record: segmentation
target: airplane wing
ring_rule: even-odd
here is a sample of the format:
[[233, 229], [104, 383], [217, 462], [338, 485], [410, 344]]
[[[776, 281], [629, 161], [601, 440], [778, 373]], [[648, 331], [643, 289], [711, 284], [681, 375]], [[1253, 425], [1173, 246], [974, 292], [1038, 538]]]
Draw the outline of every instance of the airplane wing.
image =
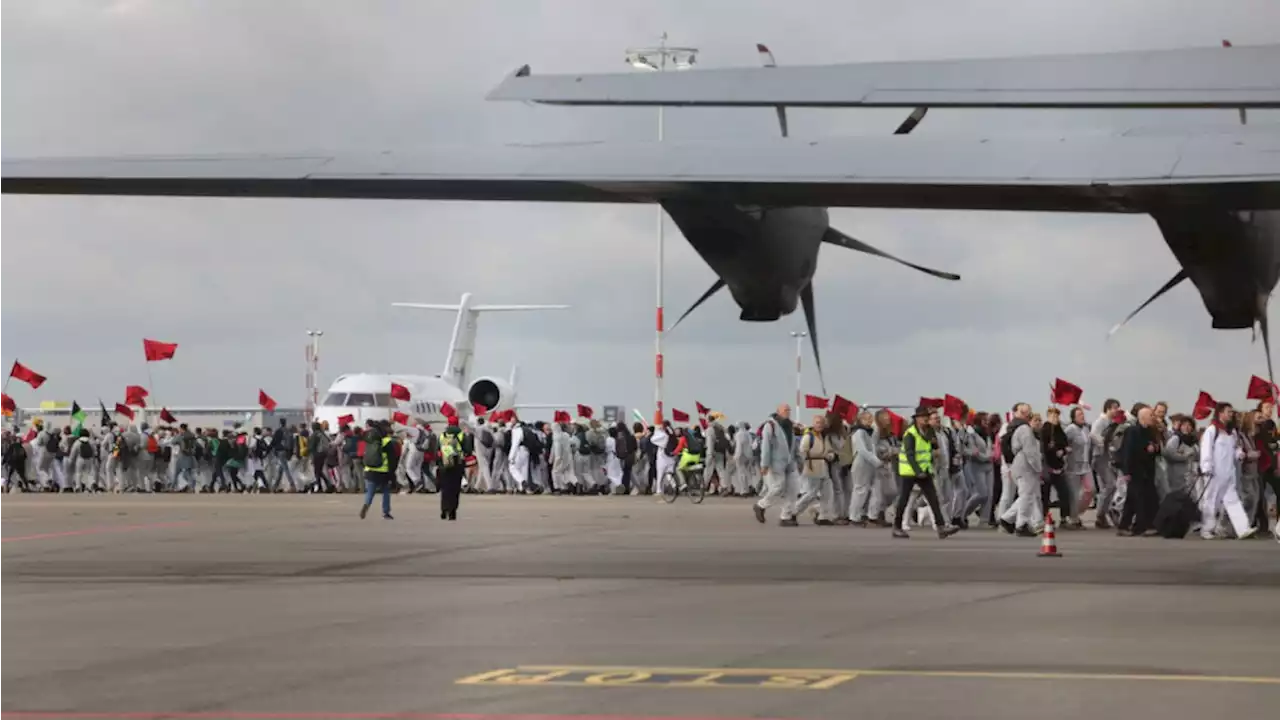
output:
[[701, 69], [689, 72], [532, 75], [527, 65], [510, 75], [487, 96], [492, 100], [513, 100], [572, 105], [627, 105], [865, 107], [1070, 108], [1280, 108], [1280, 44], [1245, 47], [1222, 47], [1080, 55], [1035, 56], [1010, 58], [868, 63], [813, 66]]
[[1280, 209], [1280, 132], [1178, 136], [1120, 136], [955, 138], [908, 135], [844, 138], [827, 141], [763, 140], [747, 145], [583, 143], [540, 146], [448, 147], [415, 154], [73, 158], [3, 160], [0, 188], [5, 194], [59, 194], [649, 203], [682, 197], [762, 205], [1109, 212], [1142, 212], [1149, 199], [1210, 199], [1225, 207]]

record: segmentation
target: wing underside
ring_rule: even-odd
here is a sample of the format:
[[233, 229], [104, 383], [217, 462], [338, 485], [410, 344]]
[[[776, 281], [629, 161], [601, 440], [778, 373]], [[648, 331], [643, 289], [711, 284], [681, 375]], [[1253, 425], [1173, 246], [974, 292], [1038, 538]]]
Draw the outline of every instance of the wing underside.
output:
[[2, 187], [4, 194], [60, 194], [650, 203], [672, 198], [705, 198], [766, 205], [1111, 212], [1139, 212], [1151, 197], [1211, 199], [1226, 207], [1280, 209], [1280, 134], [1250, 133], [1189, 136], [1089, 136], [1066, 138], [863, 137], [804, 142], [776, 140], [747, 145], [706, 145], [589, 143], [548, 146], [449, 147], [414, 154], [64, 158], [4, 160]]
[[514, 100], [573, 105], [624, 105], [862, 107], [1193, 108], [1280, 108], [1280, 44], [1227, 48], [1219, 47], [1080, 55], [845, 64], [816, 66], [710, 69], [679, 73], [630, 73], [535, 75], [526, 66], [511, 74], [487, 96], [492, 100]]

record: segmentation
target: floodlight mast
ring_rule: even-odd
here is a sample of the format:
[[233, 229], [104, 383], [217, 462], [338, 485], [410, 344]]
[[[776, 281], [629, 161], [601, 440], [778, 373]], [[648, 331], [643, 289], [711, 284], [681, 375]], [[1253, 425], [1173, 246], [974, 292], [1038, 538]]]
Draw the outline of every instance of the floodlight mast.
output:
[[[659, 204], [657, 210], [658, 222], [656, 284], [655, 386], [655, 401], [654, 424], [661, 425], [664, 416], [663, 393], [664, 366], [663, 337], [665, 327], [664, 318], [663, 281], [665, 212]], [[677, 71], [691, 69], [696, 61], [698, 49], [690, 47], [675, 47], [667, 45], [668, 35], [664, 30], [659, 47], [631, 48], [626, 50], [626, 62], [634, 68], [641, 70], [663, 72], [669, 68]], [[658, 105], [658, 142], [664, 141], [664, 107]]]

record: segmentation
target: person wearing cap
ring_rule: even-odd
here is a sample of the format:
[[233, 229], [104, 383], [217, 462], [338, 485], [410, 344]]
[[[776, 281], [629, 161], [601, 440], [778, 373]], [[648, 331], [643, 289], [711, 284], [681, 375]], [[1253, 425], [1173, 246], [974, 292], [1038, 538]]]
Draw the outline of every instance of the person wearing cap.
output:
[[[898, 458], [898, 472], [900, 483], [892, 534], [896, 538], [910, 538], [904, 527], [907, 507], [911, 499], [912, 490], [918, 487], [927, 502], [935, 520], [935, 528], [939, 538], [945, 538], [956, 532], [956, 528], [945, 525], [945, 517], [941, 510], [936, 487], [933, 480], [935, 454], [934, 450], [935, 434], [929, 423], [933, 413], [928, 407], [919, 406], [913, 416], [913, 425], [905, 432]], [[940, 468], [942, 472], [949, 468]]]

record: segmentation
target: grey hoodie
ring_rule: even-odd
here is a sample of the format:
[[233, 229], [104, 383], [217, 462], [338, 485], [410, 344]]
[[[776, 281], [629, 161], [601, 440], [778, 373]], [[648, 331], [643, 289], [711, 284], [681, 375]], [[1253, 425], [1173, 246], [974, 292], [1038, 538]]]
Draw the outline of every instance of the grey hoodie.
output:
[[1041, 445], [1030, 425], [1030, 422], [1019, 426], [1014, 432], [1011, 442], [1014, 458], [1012, 472], [1015, 478], [1040, 477], [1043, 471], [1043, 462]]

